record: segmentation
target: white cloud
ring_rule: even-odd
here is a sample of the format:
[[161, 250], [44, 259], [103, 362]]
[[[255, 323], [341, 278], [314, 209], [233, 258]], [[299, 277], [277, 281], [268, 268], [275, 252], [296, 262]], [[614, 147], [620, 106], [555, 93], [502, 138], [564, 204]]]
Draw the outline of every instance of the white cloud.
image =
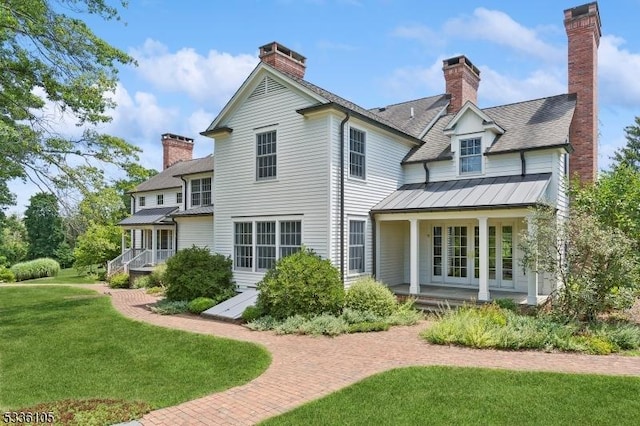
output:
[[623, 47], [625, 40], [619, 37], [611, 35], [606, 35], [601, 38], [599, 50], [599, 95], [603, 104], [636, 107], [640, 104], [640, 78], [640, 53], [633, 53]]
[[540, 37], [540, 32], [522, 25], [514, 20], [504, 12], [480, 7], [474, 10], [473, 15], [449, 20], [444, 24], [443, 31], [449, 36], [488, 40], [499, 45], [505, 46], [528, 55], [532, 55], [550, 62], [561, 60], [566, 56], [563, 50], [544, 42]]
[[392, 32], [391, 35], [395, 37], [418, 41], [418, 42], [427, 46], [432, 46], [434, 45], [439, 46], [444, 45], [445, 42], [441, 34], [424, 25], [416, 24], [397, 26]]
[[445, 57], [440, 57], [432, 65], [426, 68], [422, 67], [405, 67], [396, 69], [384, 84], [390, 88], [389, 92], [394, 94], [397, 99], [408, 99], [421, 97], [439, 93], [444, 93], [444, 78], [442, 72], [442, 61]]
[[159, 42], [148, 38], [141, 48], [135, 49], [131, 52], [138, 62], [137, 72], [159, 89], [171, 92], [184, 92], [193, 100], [210, 104], [220, 105], [228, 100], [246, 78], [258, 62], [258, 57], [248, 54], [241, 54], [236, 56], [211, 49], [205, 57], [191, 48], [183, 48], [175, 52], [170, 52], [166, 46]]
[[479, 98], [486, 104], [481, 106], [499, 105], [532, 99], [536, 99], [557, 94], [566, 93], [567, 89], [561, 72], [556, 72], [546, 69], [541, 69], [535, 70], [523, 78], [519, 78], [502, 74], [486, 66], [480, 66], [482, 80], [479, 87]]

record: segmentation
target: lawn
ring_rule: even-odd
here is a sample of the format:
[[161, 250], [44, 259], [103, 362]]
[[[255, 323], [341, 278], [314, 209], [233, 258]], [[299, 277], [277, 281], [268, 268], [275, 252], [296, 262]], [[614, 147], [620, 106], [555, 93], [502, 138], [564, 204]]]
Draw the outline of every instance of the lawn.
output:
[[82, 273], [73, 268], [68, 268], [66, 269], [61, 269], [59, 273], [55, 276], [22, 281], [19, 283], [30, 284], [92, 284], [100, 282], [93, 276]]
[[575, 425], [579, 424], [600, 425], [640, 425], [640, 382], [639, 378], [510, 371], [465, 368], [433, 367], [413, 367], [389, 371], [366, 379], [356, 384], [262, 423], [264, 425], [411, 425], [422, 424], [435, 425], [444, 424], [467, 425], [486, 424], [509, 425]]
[[262, 373], [270, 364], [270, 356], [266, 350], [253, 344], [157, 327], [129, 320], [115, 311], [109, 298], [85, 289], [57, 286], [26, 286], [22, 287], [0, 287], [0, 411], [13, 410], [39, 403], [67, 399], [107, 398], [144, 401], [154, 408], [172, 405], [248, 382]]

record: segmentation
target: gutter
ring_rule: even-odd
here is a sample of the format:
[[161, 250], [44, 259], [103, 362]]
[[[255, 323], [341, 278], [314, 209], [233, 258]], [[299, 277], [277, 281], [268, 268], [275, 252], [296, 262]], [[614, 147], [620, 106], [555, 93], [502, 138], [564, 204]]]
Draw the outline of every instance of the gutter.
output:
[[344, 214], [345, 210], [344, 206], [345, 168], [345, 126], [350, 118], [350, 114], [347, 110], [345, 113], [345, 118], [341, 121], [340, 126], [340, 188], [340, 255], [341, 279], [344, 285], [345, 275], [345, 219]]

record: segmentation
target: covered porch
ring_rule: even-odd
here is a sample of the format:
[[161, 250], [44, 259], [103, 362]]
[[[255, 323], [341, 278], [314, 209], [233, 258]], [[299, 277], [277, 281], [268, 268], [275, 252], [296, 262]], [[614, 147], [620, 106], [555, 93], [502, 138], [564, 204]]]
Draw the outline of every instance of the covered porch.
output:
[[120, 255], [108, 263], [107, 268], [108, 275], [120, 272], [128, 273], [133, 270], [145, 270], [164, 262], [175, 254], [176, 242], [176, 224], [167, 216], [177, 208], [169, 208], [144, 209], [118, 223], [122, 228], [121, 251]]
[[377, 205], [372, 211], [375, 222], [375, 272], [377, 279], [387, 284], [396, 294], [447, 300], [489, 301], [501, 298], [509, 298], [519, 303], [536, 305], [544, 301], [552, 289], [552, 283], [535, 273], [521, 267], [522, 254], [518, 247], [522, 232], [528, 232], [526, 218], [531, 213], [527, 207], [536, 203], [544, 193], [548, 182], [548, 175], [529, 175], [496, 182], [487, 178], [471, 179], [459, 181], [405, 186]]

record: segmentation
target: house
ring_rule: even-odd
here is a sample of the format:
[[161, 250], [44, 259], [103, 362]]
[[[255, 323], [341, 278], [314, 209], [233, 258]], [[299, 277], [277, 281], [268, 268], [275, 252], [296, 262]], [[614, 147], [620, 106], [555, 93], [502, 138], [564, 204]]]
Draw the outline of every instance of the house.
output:
[[[567, 214], [568, 204], [564, 179], [571, 171], [585, 181], [594, 180], [597, 170], [597, 49], [601, 32], [598, 5], [594, 2], [564, 11], [564, 22], [568, 38], [568, 92], [554, 96], [487, 108], [476, 105], [481, 71], [464, 55], [442, 61], [446, 93], [369, 110], [304, 80], [307, 58], [275, 42], [260, 47], [260, 62], [203, 134], [215, 140], [215, 180], [211, 173], [212, 251], [233, 257], [234, 278], [240, 290], [252, 289], [277, 259], [298, 250], [303, 244], [338, 266], [346, 286], [362, 275], [373, 275], [399, 294], [446, 295], [456, 292], [481, 300], [507, 296], [535, 305], [556, 287], [550, 279], [520, 268], [519, 234], [527, 231], [526, 220], [530, 207], [545, 202], [555, 205], [559, 215]], [[175, 212], [157, 211], [154, 224], [123, 222], [123, 227], [148, 231], [138, 244], [160, 248], [161, 231], [177, 222], [175, 248], [190, 245], [191, 227], [189, 211], [194, 205], [174, 203]], [[169, 189], [167, 184], [147, 186], [153, 179], [136, 189], [137, 216], [145, 216], [143, 208], [157, 209], [156, 204], [140, 207], [140, 196], [153, 198]], [[181, 163], [162, 171], [184, 181], [173, 188], [193, 197], [193, 179], [202, 176], [198, 170], [167, 172]]]
[[118, 223], [123, 230], [122, 245], [122, 254], [108, 263], [108, 273], [124, 272], [143, 273], [150, 270], [149, 266], [161, 263], [174, 254], [177, 250], [193, 246], [213, 248], [214, 244], [213, 225], [213, 181], [214, 159], [212, 155], [196, 159], [192, 159], [193, 139], [173, 134], [167, 133], [162, 135], [163, 157], [163, 170], [131, 191], [131, 215]]

